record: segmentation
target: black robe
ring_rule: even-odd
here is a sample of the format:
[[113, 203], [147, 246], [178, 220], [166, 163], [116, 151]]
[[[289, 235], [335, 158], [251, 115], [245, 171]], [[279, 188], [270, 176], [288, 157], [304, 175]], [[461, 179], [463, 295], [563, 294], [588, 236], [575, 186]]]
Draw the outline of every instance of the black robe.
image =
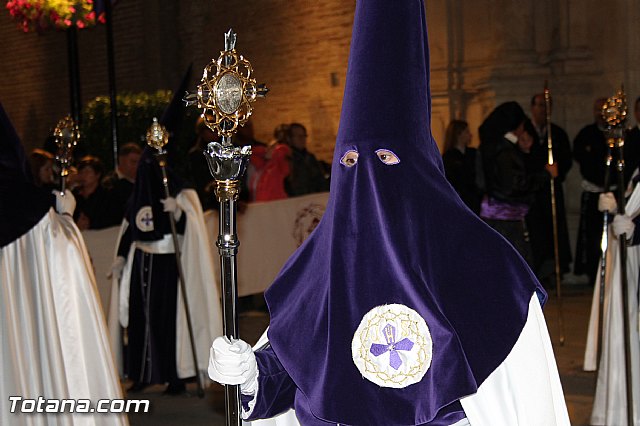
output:
[[464, 153], [455, 148], [447, 150], [443, 155], [443, 162], [447, 179], [451, 184], [465, 204], [475, 213], [478, 214], [483, 193], [476, 183], [476, 169], [477, 149], [467, 147]]
[[113, 198], [113, 194], [100, 185], [99, 185], [93, 193], [87, 198], [82, 197], [79, 193], [75, 192], [76, 202], [76, 207], [74, 215], [76, 222], [82, 213], [89, 218], [89, 229], [101, 229], [118, 225], [122, 222], [122, 216], [120, 215]]
[[[592, 286], [595, 282], [601, 251], [600, 247], [603, 225], [603, 215], [598, 209], [599, 192], [583, 191], [581, 199], [580, 221], [579, 225], [574, 266], [574, 273], [578, 275], [587, 274]], [[616, 178], [613, 172], [617, 158], [617, 150], [613, 151], [613, 161], [610, 171], [606, 169], [607, 145], [605, 134], [595, 122], [580, 130], [573, 143], [573, 157], [579, 165], [582, 178], [592, 184], [602, 188], [605, 186], [605, 176], [610, 172], [608, 179], [608, 185], [615, 184]]]
[[[535, 192], [534, 199], [526, 218], [531, 244], [533, 256], [533, 268], [539, 278], [542, 282], [554, 272], [555, 262], [553, 224], [551, 197], [551, 184], [546, 184]], [[572, 165], [571, 145], [566, 132], [557, 125], [552, 124], [553, 157], [558, 166], [558, 175], [554, 181], [560, 267], [561, 274], [569, 271], [569, 266], [572, 260], [564, 197], [563, 183]], [[529, 156], [530, 166], [534, 172], [544, 171], [548, 158], [546, 128], [544, 133], [534, 142]]]
[[[125, 359], [127, 375], [136, 382], [147, 384], [166, 383], [175, 384], [179, 383], [176, 365], [176, 309], [178, 293], [178, 271], [175, 253], [152, 254], [136, 248], [133, 258], [131, 273], [129, 307], [128, 342], [127, 354]], [[168, 214], [164, 212], [161, 200], [165, 198], [161, 170], [151, 149], [146, 147], [141, 157], [137, 172], [136, 180], [126, 215], [129, 226], [119, 242], [118, 255], [127, 258], [132, 242], [154, 244], [172, 234]], [[167, 166], [166, 171], [168, 177], [169, 193], [175, 198], [185, 186], [185, 182]], [[186, 223], [186, 213], [176, 223], [177, 234], [184, 234]]]

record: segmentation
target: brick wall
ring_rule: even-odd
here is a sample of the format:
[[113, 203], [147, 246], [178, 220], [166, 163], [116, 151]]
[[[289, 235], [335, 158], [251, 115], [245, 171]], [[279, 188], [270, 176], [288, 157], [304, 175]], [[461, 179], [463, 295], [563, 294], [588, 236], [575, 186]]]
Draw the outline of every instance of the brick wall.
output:
[[[269, 140], [275, 127], [280, 123], [297, 121], [305, 124], [309, 133], [309, 149], [325, 160], [331, 160], [337, 130], [344, 86], [355, 1], [293, 2], [287, 0], [234, 2], [231, 7], [228, 2], [217, 0], [203, 3], [211, 6], [203, 9], [204, 17], [195, 25], [188, 25], [182, 20], [194, 15], [194, 9], [181, 16], [181, 40], [186, 52], [192, 52], [187, 57], [193, 58], [195, 67], [200, 70], [213, 58], [217, 58], [224, 42], [223, 34], [231, 26], [238, 35], [237, 50], [252, 62], [257, 82], [266, 82], [270, 90], [267, 99], [256, 101], [253, 119], [257, 139]], [[225, 15], [225, 7], [233, 8], [233, 15]]]
[[[195, 65], [191, 88], [195, 87], [204, 66], [223, 49], [223, 34], [231, 26], [238, 34], [237, 48], [254, 66], [256, 80], [267, 83], [271, 90], [267, 99], [256, 102], [253, 120], [256, 138], [269, 141], [274, 127], [283, 122], [297, 121], [306, 125], [310, 135], [309, 148], [322, 159], [331, 160], [343, 94], [355, 0], [253, 0], [233, 1], [211, 0], [166, 1], [148, 0], [120, 0], [114, 10], [117, 87], [119, 91], [154, 91], [158, 89], [174, 89], [189, 64]], [[528, 19], [519, 15], [520, 8], [504, 8], [505, 3], [482, 0], [472, 6], [441, 0], [427, 0], [430, 38], [433, 99], [433, 133], [441, 143], [446, 124], [456, 113], [450, 106], [452, 98], [466, 102], [461, 118], [468, 119], [474, 130], [497, 101], [515, 99], [526, 105], [531, 94], [539, 90], [544, 79], [551, 77], [551, 87], [557, 97], [554, 119], [566, 127], [571, 136], [590, 118], [590, 102], [597, 96], [610, 94], [623, 81], [632, 100], [640, 90], [636, 77], [640, 71], [635, 58], [638, 42], [631, 35], [640, 12], [640, 6], [619, 0], [614, 1], [621, 32], [617, 49], [609, 49], [601, 35], [608, 27], [600, 19], [603, 6], [595, 9], [586, 4], [565, 0], [559, 2], [570, 8], [572, 20], [554, 13], [555, 21], [537, 20], [536, 39], [543, 38], [549, 42], [535, 44], [531, 35], [521, 34], [515, 39], [524, 46], [520, 56], [495, 50], [505, 42], [500, 36], [508, 28], [529, 34], [527, 25], [516, 25], [511, 21]], [[0, 16], [0, 98], [28, 148], [40, 145], [57, 121], [69, 111], [69, 89], [65, 32], [52, 31], [41, 35], [21, 32], [3, 8]], [[101, 26], [79, 32], [79, 55], [81, 63], [81, 92], [83, 102], [108, 93], [105, 28]], [[568, 40], [552, 38], [556, 25], [566, 29]], [[537, 2], [524, 3], [530, 10]], [[461, 74], [451, 80], [453, 72]]]
[[[266, 82], [270, 89], [268, 99], [256, 101], [253, 119], [256, 138], [269, 141], [276, 125], [285, 122], [297, 121], [306, 125], [310, 134], [309, 149], [325, 160], [330, 160], [339, 119], [355, 1], [291, 2], [286, 0], [229, 2], [218, 0], [191, 0], [187, 2], [158, 2], [153, 0], [125, 1], [118, 2], [114, 10], [115, 59], [118, 91], [150, 91], [175, 88], [188, 65], [193, 61], [194, 69], [191, 87], [195, 87], [201, 76], [202, 68], [223, 49], [225, 31], [231, 26], [238, 34], [237, 50], [252, 62], [258, 82]], [[67, 40], [65, 31], [52, 31], [42, 34], [22, 33], [4, 9], [0, 15], [0, 99], [28, 149], [41, 145], [57, 121], [69, 111], [69, 86], [67, 64]], [[78, 35], [82, 105], [96, 96], [108, 94], [105, 26], [101, 25], [95, 28], [80, 31]]]

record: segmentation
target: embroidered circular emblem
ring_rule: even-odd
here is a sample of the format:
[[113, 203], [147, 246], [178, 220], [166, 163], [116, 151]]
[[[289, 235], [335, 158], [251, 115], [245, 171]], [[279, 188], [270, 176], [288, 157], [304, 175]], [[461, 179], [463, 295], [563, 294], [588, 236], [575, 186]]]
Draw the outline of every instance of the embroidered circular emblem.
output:
[[304, 241], [314, 230], [320, 221], [325, 210], [325, 207], [319, 204], [311, 203], [310, 204], [301, 209], [297, 213], [294, 225], [293, 236], [297, 242], [297, 246], [300, 247]]
[[153, 215], [151, 206], [143, 206], [138, 212], [135, 219], [136, 225], [139, 230], [143, 232], [149, 232], [154, 230]]
[[369, 311], [363, 318], [353, 337], [352, 344], [352, 358], [357, 368], [365, 378], [382, 387], [401, 388], [417, 383], [422, 379], [431, 365], [432, 355], [432, 339], [428, 326], [422, 317], [414, 310], [404, 305], [398, 304], [391, 304], [376, 307]]

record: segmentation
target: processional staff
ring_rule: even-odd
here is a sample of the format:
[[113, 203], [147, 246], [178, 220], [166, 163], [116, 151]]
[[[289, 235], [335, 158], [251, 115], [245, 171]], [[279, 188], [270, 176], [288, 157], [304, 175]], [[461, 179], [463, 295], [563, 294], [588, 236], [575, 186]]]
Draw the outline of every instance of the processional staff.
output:
[[[550, 191], [553, 235], [555, 274], [556, 284], [556, 291], [558, 306], [558, 319], [560, 334], [560, 344], [563, 345], [565, 340], [561, 282], [560, 262], [558, 234], [557, 207], [555, 189], [555, 179], [553, 176], [550, 181]], [[555, 164], [553, 153], [553, 145], [551, 119], [551, 98], [550, 91], [545, 81], [544, 95], [546, 112], [546, 129], [547, 137], [548, 159], [547, 163], [551, 166]]]
[[[609, 242], [609, 237], [608, 226], [610, 218], [609, 211], [605, 209], [603, 213], [602, 233], [601, 242], [600, 273], [599, 298], [598, 323], [597, 345], [596, 366], [598, 370], [601, 357], [603, 344], [602, 341], [603, 337], [604, 305], [606, 276], [607, 270], [607, 254]], [[606, 136], [607, 148], [605, 162], [605, 167], [603, 193], [608, 193], [610, 189], [612, 164], [613, 160], [613, 152], [615, 148], [615, 138], [612, 133], [611, 126], [607, 124]], [[607, 117], [603, 117], [606, 122]]]
[[77, 123], [73, 119], [71, 116], [66, 116], [57, 123], [53, 133], [57, 147], [56, 161], [60, 169], [60, 187], [61, 195], [64, 196], [66, 188], [66, 180], [69, 174], [69, 169], [71, 165], [73, 157], [73, 151], [77, 144], [80, 138], [80, 134]]
[[[258, 85], [252, 76], [253, 70], [250, 63], [235, 51], [236, 35], [231, 29], [225, 35], [225, 50], [205, 67], [201, 83], [193, 94], [187, 92], [184, 99], [187, 105], [194, 105], [203, 110], [203, 117], [206, 125], [221, 137], [221, 143], [213, 141], [209, 143], [204, 153], [211, 173], [216, 183], [215, 194], [220, 204], [219, 225], [219, 235], [216, 243], [220, 257], [220, 266], [223, 297], [222, 301], [224, 334], [231, 341], [238, 338], [237, 285], [237, 263], [236, 259], [239, 243], [236, 233], [237, 202], [240, 190], [241, 181], [251, 154], [251, 146], [234, 147], [231, 140], [238, 127], [244, 125], [252, 113], [252, 103], [259, 97], [264, 97], [268, 91], [265, 85]], [[240, 388], [236, 385], [225, 385], [226, 426], [240, 426]]]
[[[197, 382], [197, 393], [200, 398], [204, 398], [204, 393], [202, 381], [199, 371], [196, 349], [193, 330], [189, 306], [185, 284], [184, 273], [181, 258], [181, 253], [176, 226], [175, 216], [173, 211], [168, 212], [178, 272], [179, 286], [184, 306], [188, 329], [189, 336]], [[154, 116], [153, 123], [147, 131], [146, 136], [147, 145], [156, 150], [155, 156], [161, 170], [162, 176], [162, 181], [166, 198], [172, 197], [169, 190], [167, 171], [166, 173], [167, 151], [163, 148], [169, 142], [169, 133], [164, 126], [160, 125]]]
[[[612, 140], [609, 144], [617, 148], [618, 155], [616, 167], [618, 180], [617, 185], [618, 198], [617, 196], [618, 214], [625, 215], [624, 152], [623, 154], [625, 122], [627, 117], [627, 109], [626, 96], [622, 87], [613, 97], [608, 98], [602, 109], [602, 115], [607, 124], [607, 139]], [[627, 424], [634, 425], [634, 420], [631, 362], [630, 323], [629, 314], [629, 301], [626, 262], [627, 248], [626, 233], [618, 237], [619, 242], [620, 274], [622, 301], [623, 330], [624, 334], [626, 383]]]

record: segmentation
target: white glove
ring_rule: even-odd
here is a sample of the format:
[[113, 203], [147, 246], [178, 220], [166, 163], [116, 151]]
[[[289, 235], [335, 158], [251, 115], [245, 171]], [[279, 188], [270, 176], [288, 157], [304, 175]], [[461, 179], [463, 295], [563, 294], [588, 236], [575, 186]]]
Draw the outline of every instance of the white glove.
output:
[[182, 211], [178, 205], [176, 199], [173, 197], [168, 197], [168, 198], [160, 200], [163, 205], [163, 211], [168, 212], [172, 212], [174, 215], [176, 221], [179, 221], [182, 214]]
[[75, 210], [76, 204], [75, 198], [71, 192], [67, 189], [66, 189], [63, 196], [59, 190], [53, 190], [52, 192], [56, 197], [56, 211], [60, 214], [67, 214], [73, 216]]
[[120, 279], [126, 262], [125, 258], [121, 256], [117, 256], [112, 265], [110, 271], [107, 275], [107, 279], [111, 279], [115, 278], [116, 280]]
[[226, 336], [222, 336], [215, 339], [210, 350], [208, 373], [211, 379], [221, 384], [232, 385], [240, 385], [241, 393], [248, 395], [254, 395], [257, 389], [258, 369], [255, 356], [250, 345], [241, 340], [235, 340], [232, 344]]
[[606, 192], [608, 193], [603, 193], [599, 195], [598, 205], [598, 209], [601, 213], [606, 211], [610, 213], [616, 213], [617, 209], [617, 203], [615, 198], [612, 192]]
[[612, 228], [615, 235], [618, 236], [626, 233], [626, 238], [629, 239], [633, 236], [635, 225], [630, 217], [625, 215], [615, 215], [612, 224]]

